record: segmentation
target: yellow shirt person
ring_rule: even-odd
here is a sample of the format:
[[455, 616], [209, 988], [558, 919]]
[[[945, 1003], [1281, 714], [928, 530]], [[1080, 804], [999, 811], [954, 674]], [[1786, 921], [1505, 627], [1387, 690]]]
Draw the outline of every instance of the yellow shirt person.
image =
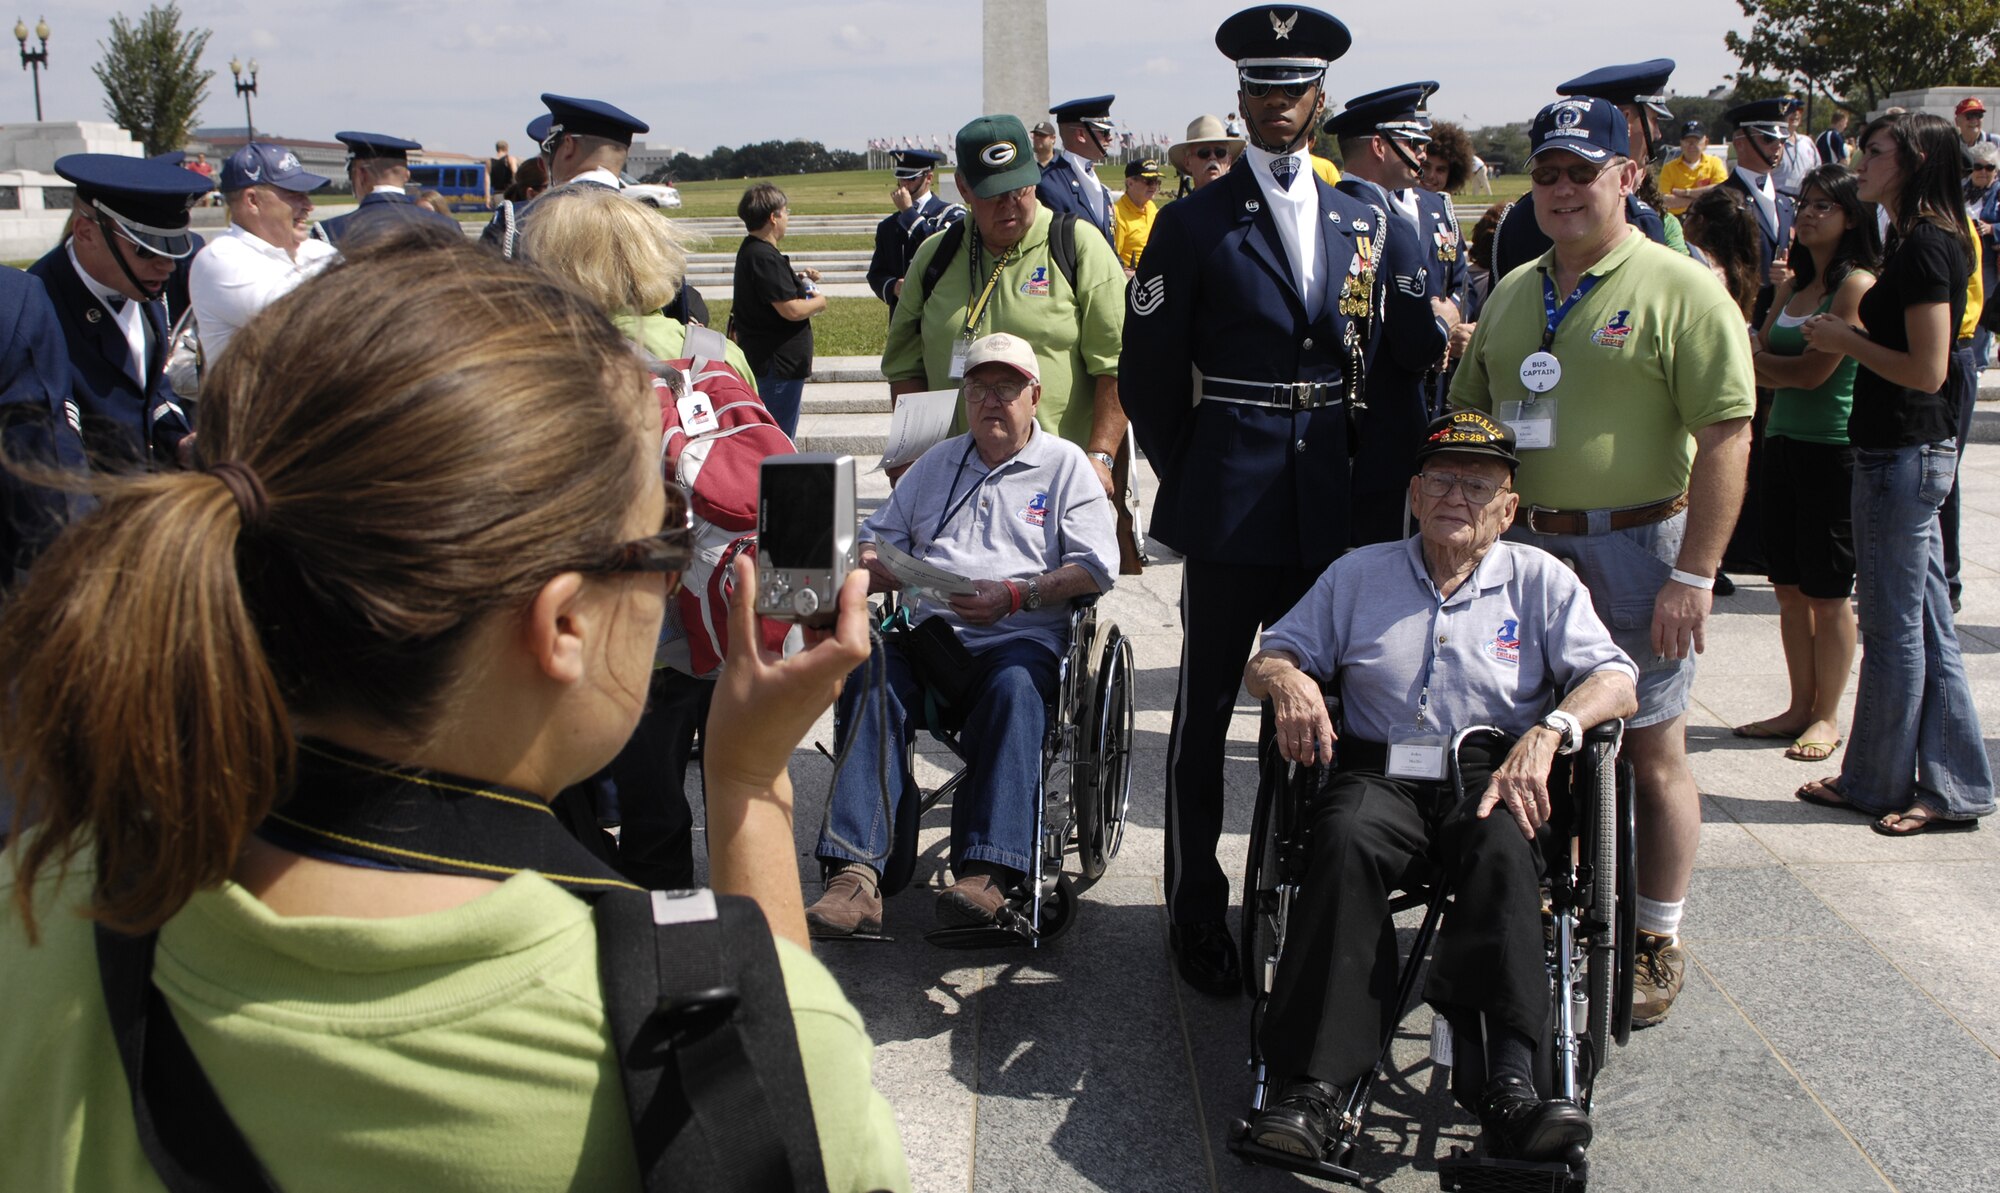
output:
[[1153, 201], [1161, 185], [1161, 172], [1157, 161], [1150, 159], [1135, 159], [1126, 165], [1124, 193], [1112, 207], [1113, 246], [1121, 264], [1129, 275], [1136, 268], [1150, 235], [1158, 210]]

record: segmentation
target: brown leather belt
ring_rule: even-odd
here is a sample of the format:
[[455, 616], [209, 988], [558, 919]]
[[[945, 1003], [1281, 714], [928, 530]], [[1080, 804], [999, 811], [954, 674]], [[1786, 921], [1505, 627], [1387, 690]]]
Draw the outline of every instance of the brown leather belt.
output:
[[[1672, 497], [1648, 504], [1610, 511], [1609, 529], [1614, 531], [1649, 525], [1664, 521], [1685, 510], [1688, 505], [1688, 494], [1683, 492]], [[1554, 510], [1531, 506], [1526, 517], [1529, 528], [1537, 534], [1582, 536], [1589, 534], [1589, 511], [1573, 510]]]

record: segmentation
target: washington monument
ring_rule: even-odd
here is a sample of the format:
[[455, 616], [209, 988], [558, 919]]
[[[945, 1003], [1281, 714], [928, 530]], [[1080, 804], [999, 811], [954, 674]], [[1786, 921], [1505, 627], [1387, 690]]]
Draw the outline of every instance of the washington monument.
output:
[[1048, 36], [1047, 0], [982, 0], [983, 52], [983, 113], [1016, 115], [1027, 125], [1046, 119], [1049, 105]]

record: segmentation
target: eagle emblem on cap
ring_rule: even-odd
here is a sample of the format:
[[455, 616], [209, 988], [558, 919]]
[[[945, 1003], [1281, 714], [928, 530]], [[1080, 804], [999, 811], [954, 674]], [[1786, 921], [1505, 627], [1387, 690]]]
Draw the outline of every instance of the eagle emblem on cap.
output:
[[1010, 141], [1000, 141], [988, 145], [979, 154], [980, 160], [986, 165], [997, 168], [1005, 166], [1013, 160], [1017, 153], [1017, 147]]
[[1287, 18], [1282, 19], [1274, 8], [1269, 14], [1274, 34], [1277, 40], [1287, 40], [1297, 22], [1299, 15], [1296, 10]]

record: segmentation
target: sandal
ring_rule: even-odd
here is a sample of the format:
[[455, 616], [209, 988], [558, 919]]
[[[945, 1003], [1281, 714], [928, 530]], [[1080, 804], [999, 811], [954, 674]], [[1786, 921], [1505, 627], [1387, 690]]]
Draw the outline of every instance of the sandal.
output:
[[1873, 831], [1883, 836], [1900, 837], [1915, 835], [1926, 832], [1959, 832], [1976, 830], [1979, 826], [1978, 819], [1961, 819], [1944, 817], [1920, 802], [1903, 812], [1888, 814], [1870, 824]]
[[1795, 761], [1810, 762], [1824, 761], [1841, 746], [1843, 738], [1836, 737], [1832, 742], [1820, 741], [1796, 740], [1784, 753], [1784, 757]]
[[1796, 799], [1817, 806], [1851, 811], [1866, 814], [1846, 797], [1838, 786], [1839, 776], [1835, 775], [1812, 781], [1798, 788], [1794, 793]]
[[1774, 727], [1771, 719], [1755, 721], [1735, 727], [1732, 731], [1733, 735], [1740, 738], [1763, 740], [1788, 739], [1796, 736], [1801, 730], [1786, 730]]

